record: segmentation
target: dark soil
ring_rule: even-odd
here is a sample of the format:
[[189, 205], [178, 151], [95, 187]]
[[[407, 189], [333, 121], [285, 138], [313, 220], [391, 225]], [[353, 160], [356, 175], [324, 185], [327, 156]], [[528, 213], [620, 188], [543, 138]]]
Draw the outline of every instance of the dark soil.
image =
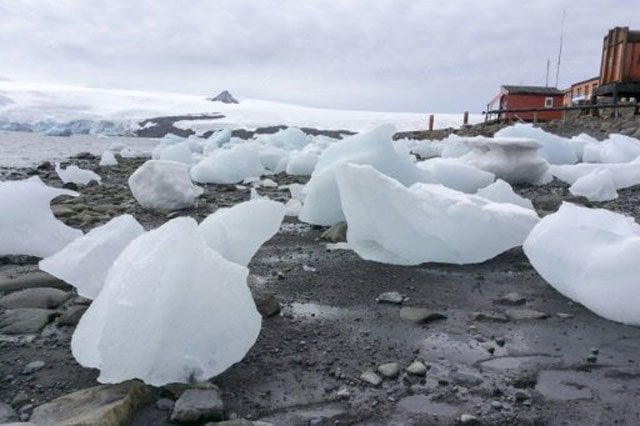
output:
[[[211, 381], [222, 388], [227, 415], [264, 420], [276, 425], [338, 424], [398, 425], [458, 424], [461, 414], [474, 415], [480, 425], [552, 424], [583, 425], [640, 424], [640, 329], [605, 320], [556, 292], [537, 275], [520, 249], [514, 249], [482, 264], [461, 266], [437, 264], [403, 267], [364, 261], [351, 251], [330, 251], [318, 239], [323, 230], [288, 218], [278, 234], [262, 247], [250, 264], [252, 290], [273, 293], [282, 305], [282, 314], [264, 320], [260, 337], [245, 359]], [[68, 350], [72, 327], [61, 327], [54, 322], [37, 335], [0, 338], [0, 400], [10, 403], [19, 391], [24, 391], [36, 406], [72, 391], [96, 385], [97, 372], [79, 367]], [[144, 211], [133, 201], [125, 180], [143, 160], [122, 160], [120, 167], [98, 168], [96, 158], [72, 159], [73, 164], [96, 170], [103, 178], [103, 185], [81, 188], [81, 198], [54, 200], [77, 211], [61, 220], [86, 231], [121, 213], [132, 213], [148, 230], [165, 222], [168, 215]], [[249, 199], [249, 189], [207, 184], [205, 194], [196, 208], [178, 213], [200, 219], [219, 208]], [[393, 290], [409, 297], [403, 305], [427, 307], [448, 317], [428, 324], [416, 324], [400, 319], [400, 306], [375, 303], [377, 295]], [[566, 185], [556, 181], [543, 187], [522, 186], [516, 190], [532, 199], [543, 215], [569, 197]], [[402, 368], [400, 375], [375, 387], [359, 380], [363, 372], [389, 362], [398, 362]], [[37, 259], [20, 257], [0, 258], [0, 277], [33, 273]], [[620, 191], [620, 198], [604, 206], [640, 218], [638, 187]], [[135, 425], [169, 425], [169, 413], [150, 405], [139, 413]], [[49, 185], [62, 185], [50, 170], [0, 170], [0, 179], [18, 179], [37, 172]], [[510, 309], [533, 309], [550, 315], [547, 319], [506, 321], [499, 315]], [[518, 291], [527, 303], [512, 307], [498, 302], [502, 294]], [[426, 377], [412, 376], [403, 370], [416, 359], [428, 366]], [[26, 363], [42, 359], [47, 367], [30, 375], [21, 374]], [[258, 189], [278, 201], [289, 198], [286, 190]], [[279, 175], [272, 178], [280, 184], [303, 182], [307, 179]]]

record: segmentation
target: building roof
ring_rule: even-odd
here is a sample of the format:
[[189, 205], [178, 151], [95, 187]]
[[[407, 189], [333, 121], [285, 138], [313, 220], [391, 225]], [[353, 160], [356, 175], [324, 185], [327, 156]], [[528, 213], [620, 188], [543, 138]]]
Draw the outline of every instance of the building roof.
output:
[[529, 94], [552, 95], [562, 95], [565, 93], [558, 89], [553, 87], [539, 86], [525, 86], [507, 85], [503, 85], [502, 87], [504, 91], [508, 92], [510, 94]]
[[596, 76], [588, 79], [577, 82], [572, 84], [571, 87], [584, 84], [588, 82], [595, 81], [599, 81], [600, 76]]

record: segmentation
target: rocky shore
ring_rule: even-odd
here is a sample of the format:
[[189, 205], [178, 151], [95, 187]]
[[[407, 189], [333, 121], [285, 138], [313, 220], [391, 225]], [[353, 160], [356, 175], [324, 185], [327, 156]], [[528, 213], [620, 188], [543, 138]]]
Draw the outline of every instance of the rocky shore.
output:
[[[34, 423], [166, 425], [171, 424], [277, 425], [572, 424], [640, 424], [640, 365], [640, 330], [603, 319], [557, 293], [537, 275], [519, 248], [481, 264], [461, 266], [437, 264], [403, 267], [364, 261], [350, 251], [328, 250], [321, 236], [326, 230], [287, 218], [278, 235], [266, 243], [251, 262], [250, 285], [264, 322], [260, 337], [245, 359], [208, 383], [153, 388], [136, 381], [115, 385], [98, 385], [96, 371], [79, 367], [69, 349], [74, 327], [90, 301], [78, 296], [66, 284], [38, 271], [36, 258], [17, 256], [0, 257], [0, 422], [22, 421]], [[174, 217], [185, 214], [200, 220], [217, 209], [249, 199], [249, 189], [228, 185], [208, 185], [196, 208], [175, 212], [147, 212], [137, 205], [127, 186], [127, 178], [144, 160], [123, 158], [118, 166], [103, 169], [93, 155], [81, 154], [69, 162], [98, 172], [104, 183], [80, 188], [81, 197], [55, 199], [53, 213], [67, 224], [87, 231], [123, 213], [131, 213], [148, 230]], [[540, 215], [555, 211], [563, 200], [589, 204], [570, 195], [565, 184], [555, 181], [542, 187], [520, 186], [515, 190], [532, 200]], [[0, 180], [20, 179], [37, 174], [49, 185], [62, 186], [51, 165], [46, 163], [31, 169], [0, 169]], [[601, 205], [640, 219], [640, 187], [621, 190], [619, 199]], [[276, 188], [261, 188], [257, 191], [276, 200], [287, 201], [288, 191]], [[282, 174], [271, 178], [281, 185], [307, 180]], [[344, 227], [328, 233], [333, 242], [344, 239]]]

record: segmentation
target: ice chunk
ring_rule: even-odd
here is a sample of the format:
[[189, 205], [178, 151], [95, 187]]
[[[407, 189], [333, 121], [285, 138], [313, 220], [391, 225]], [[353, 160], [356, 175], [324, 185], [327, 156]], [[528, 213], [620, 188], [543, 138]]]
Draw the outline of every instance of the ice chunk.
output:
[[194, 181], [204, 183], [227, 184], [237, 183], [248, 177], [252, 177], [264, 175], [266, 171], [262, 165], [259, 155], [248, 146], [239, 145], [228, 149], [221, 149], [214, 151], [192, 168], [191, 175]]
[[144, 233], [144, 230], [132, 215], [123, 215], [115, 218], [103, 225], [95, 228], [85, 235], [76, 239], [57, 253], [40, 261], [39, 265], [40, 269], [49, 273], [74, 286], [80, 295], [93, 300], [98, 295], [104, 284], [108, 272], [117, 257], [132, 240]]
[[504, 128], [495, 133], [494, 138], [524, 138], [539, 141], [542, 145], [540, 152], [541, 156], [546, 159], [549, 164], [573, 164], [577, 162], [578, 158], [575, 153], [574, 149], [568, 139], [547, 132], [530, 124], [518, 123], [512, 126]]
[[300, 212], [302, 208], [302, 204], [299, 200], [295, 199], [290, 199], [285, 205], [286, 212], [285, 214], [286, 216], [295, 217], [299, 216]]
[[298, 200], [299, 201], [303, 203], [306, 197], [307, 189], [306, 185], [298, 184], [299, 183], [296, 183], [292, 184], [286, 185], [290, 193], [292, 199]]
[[426, 176], [423, 181], [429, 183], [439, 183], [456, 190], [468, 193], [476, 192], [480, 188], [484, 187], [492, 183], [495, 178], [494, 174], [480, 169], [453, 158], [435, 158], [428, 160], [419, 162], [415, 164], [425, 172]]
[[606, 201], [614, 199], [618, 197], [613, 176], [608, 169], [603, 169], [601, 170], [596, 170], [576, 180], [569, 189], [572, 194], [579, 196], [583, 196], [592, 201]]
[[99, 166], [113, 166], [118, 165], [117, 158], [116, 160], [115, 156], [112, 151], [107, 150], [103, 152], [100, 162], [99, 161]]
[[552, 179], [549, 170], [549, 164], [537, 153], [541, 145], [537, 142], [532, 140], [515, 138], [508, 139], [504, 138], [498, 139], [482, 137], [469, 138], [459, 139], [458, 144], [467, 146], [468, 152], [459, 158], [459, 160], [478, 168], [492, 173], [497, 177], [512, 184], [521, 183], [528, 183], [537, 184], [546, 183]]
[[73, 183], [79, 185], [85, 185], [94, 180], [99, 184], [101, 181], [101, 177], [97, 174], [90, 170], [82, 169], [75, 165], [69, 165], [66, 169], [62, 169], [59, 163], [56, 163], [55, 170], [57, 174], [63, 183]]
[[285, 207], [280, 203], [274, 201], [262, 199], [255, 199], [235, 205], [230, 208], [221, 208], [206, 218], [199, 227], [208, 245], [230, 261], [247, 266], [251, 259], [264, 242], [271, 238], [278, 230], [285, 214]]
[[[629, 163], [613, 164], [583, 163], [574, 165], [552, 166], [551, 171], [554, 176], [570, 184], [574, 184], [580, 179], [596, 172], [608, 171], [614, 184], [615, 189], [622, 189], [640, 184], [640, 162], [633, 161]], [[590, 185], [595, 184], [594, 180], [590, 179]], [[601, 174], [596, 176], [604, 177]]]
[[608, 139], [601, 142], [596, 141], [588, 144], [584, 147], [583, 161], [597, 163], [624, 163], [632, 161], [640, 156], [640, 140], [628, 136], [617, 134], [610, 134]]
[[223, 129], [214, 133], [206, 140], [203, 151], [204, 155], [208, 155], [219, 148], [229, 143], [231, 139], [232, 133], [231, 129]]
[[289, 151], [292, 150], [300, 150], [313, 141], [299, 128], [290, 127], [275, 134], [269, 138], [268, 143], [273, 146], [282, 148]]
[[268, 178], [261, 181], [260, 182], [260, 186], [267, 188], [277, 188], [278, 186], [277, 182], [276, 182]]
[[148, 157], [148, 154], [147, 154], [143, 152], [127, 148], [125, 148], [120, 151], [120, 156], [123, 158], [131, 159], [132, 158], [143, 158]]
[[286, 161], [288, 157], [289, 153], [285, 150], [280, 148], [269, 146], [265, 146], [260, 148], [259, 154], [260, 160], [263, 166], [267, 169], [275, 173], [279, 172], [284, 171], [284, 167], [280, 168], [278, 167], [282, 160]]
[[531, 201], [516, 194], [509, 183], [503, 180], [499, 179], [497, 181], [483, 188], [479, 189], [475, 194], [490, 201], [501, 203], [509, 203], [517, 205], [530, 210], [535, 210]]
[[523, 246], [525, 253], [536, 270], [548, 283], [561, 293], [607, 319], [640, 326], [640, 311], [637, 304], [640, 299], [640, 286], [637, 278], [640, 273], [640, 264], [638, 260], [640, 253], [640, 228], [631, 217], [624, 216], [604, 209], [590, 209], [566, 203], [556, 212], [542, 219], [527, 238]]
[[192, 152], [190, 148], [188, 143], [179, 143], [166, 146], [162, 146], [162, 148], [159, 152], [159, 160], [174, 161], [186, 164], [186, 165], [191, 166], [192, 164]]
[[342, 206], [348, 224], [347, 243], [362, 258], [384, 263], [412, 265], [428, 262], [440, 262], [462, 264], [482, 262], [521, 244], [538, 220], [535, 212], [512, 204], [496, 203], [474, 195], [468, 195], [440, 185], [416, 183], [409, 188], [369, 166], [349, 164], [340, 168], [337, 177]]
[[395, 132], [395, 127], [391, 125], [384, 125], [370, 132], [348, 137], [324, 150], [307, 185], [307, 195], [299, 217], [304, 222], [321, 225], [331, 225], [344, 220], [336, 178], [336, 170], [341, 166], [348, 163], [369, 164], [381, 172], [407, 185], [417, 182], [422, 178], [423, 174], [408, 158], [399, 156], [392, 144], [392, 137]]
[[583, 162], [584, 151], [586, 146], [592, 143], [596, 142], [597, 144], [598, 140], [585, 133], [582, 133], [569, 139], [569, 143], [573, 149], [576, 156], [579, 162]]
[[172, 161], [154, 160], [148, 160], [131, 175], [128, 182], [132, 193], [140, 205], [146, 209], [175, 210], [191, 207], [195, 204], [195, 199], [203, 193], [203, 189], [194, 185], [191, 181], [188, 168], [185, 164]]
[[308, 145], [303, 150], [291, 152], [289, 155], [286, 167], [286, 173], [290, 175], [309, 176], [312, 174], [320, 157], [322, 150], [317, 148], [312, 145]]
[[58, 251], [82, 235], [82, 231], [69, 227], [54, 217], [50, 207], [51, 200], [61, 195], [78, 196], [77, 192], [46, 186], [39, 177], [35, 176], [25, 180], [0, 182], [0, 255], [27, 255], [41, 257], [47, 257]]
[[221, 373], [236, 362], [240, 361], [256, 341], [261, 325], [261, 319], [246, 283], [249, 269], [227, 260], [208, 246], [198, 229], [196, 222], [190, 218], [176, 218], [157, 229], [146, 233], [130, 243], [116, 260], [108, 275], [103, 289], [81, 319], [72, 338], [72, 353], [81, 365], [100, 369], [99, 381], [103, 383], [115, 383], [138, 377], [150, 385], [161, 386], [168, 383], [203, 381]]

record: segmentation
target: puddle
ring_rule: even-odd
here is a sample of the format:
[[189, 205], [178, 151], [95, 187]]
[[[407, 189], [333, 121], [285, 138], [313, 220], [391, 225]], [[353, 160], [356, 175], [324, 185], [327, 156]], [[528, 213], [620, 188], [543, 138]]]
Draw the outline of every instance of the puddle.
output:
[[458, 409], [454, 406], [446, 403], [434, 402], [424, 395], [414, 395], [398, 400], [397, 407], [409, 413], [416, 414], [430, 414], [430, 415], [447, 417], [457, 415]]
[[593, 393], [587, 382], [581, 373], [570, 371], [559, 371], [550, 370], [543, 371], [539, 374], [537, 383], [535, 389], [548, 399], [558, 401], [567, 401], [581, 399], [589, 399], [593, 398]]
[[600, 401], [609, 402], [619, 402], [627, 398], [634, 398], [640, 390], [640, 377], [633, 372], [625, 374], [621, 378], [617, 369], [599, 369], [590, 371], [560, 370], [547, 370], [539, 372], [536, 390], [545, 397], [552, 400], [563, 401], [594, 398]]
[[[421, 355], [427, 360], [434, 362], [441, 358], [453, 363], [461, 363], [470, 365], [487, 358], [489, 354], [481, 342], [475, 340], [466, 335], [461, 335], [457, 340], [453, 335], [442, 333], [435, 333], [421, 340]], [[505, 348], [495, 348], [497, 357], [505, 352]]]
[[497, 370], [512, 370], [519, 369], [523, 366], [549, 364], [554, 362], [558, 359], [550, 355], [523, 355], [519, 356], [509, 356], [499, 357], [480, 362], [480, 366]]

